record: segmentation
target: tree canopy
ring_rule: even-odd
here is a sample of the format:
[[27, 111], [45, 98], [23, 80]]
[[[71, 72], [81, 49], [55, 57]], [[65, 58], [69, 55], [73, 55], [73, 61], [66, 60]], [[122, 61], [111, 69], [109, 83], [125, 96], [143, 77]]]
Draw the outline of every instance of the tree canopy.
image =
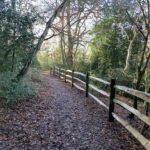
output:
[[149, 1], [145, 0], [120, 1], [118, 0], [107, 1], [101, 0], [77, 0], [73, 1], [69, 0], [57, 0], [51, 1], [45, 0], [34, 2], [36, 1], [3, 0], [0, 3], [0, 69], [1, 73], [12, 73], [14, 77], [13, 81], [17, 82], [25, 76], [30, 67], [36, 66], [39, 67], [41, 62], [47, 68], [56, 65], [63, 66], [67, 68], [88, 71], [99, 76], [106, 78], [114, 77], [118, 78], [121, 83], [128, 85], [133, 86], [137, 89], [143, 89], [143, 84], [148, 90], [150, 74], [149, 71], [150, 49], [149, 38], [150, 18]]

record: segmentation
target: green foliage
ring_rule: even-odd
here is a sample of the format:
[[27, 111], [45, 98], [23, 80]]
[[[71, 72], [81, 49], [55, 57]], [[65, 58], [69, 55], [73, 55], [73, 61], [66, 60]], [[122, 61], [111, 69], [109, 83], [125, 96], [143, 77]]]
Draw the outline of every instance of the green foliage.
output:
[[42, 80], [42, 73], [41, 75], [42, 70], [38, 68], [32, 67], [29, 69], [27, 76], [28, 74], [28, 78], [29, 78], [33, 81], [37, 82], [41, 82]]
[[123, 37], [123, 36], [116, 26], [113, 26], [113, 25], [116, 21], [114, 17], [105, 19], [97, 25], [95, 27], [93, 30], [92, 35], [94, 35], [94, 37], [91, 46], [92, 51], [91, 56], [91, 58], [92, 70], [96, 70], [102, 75], [106, 75], [109, 69], [120, 68], [124, 66], [125, 60], [127, 44], [127, 39]]
[[50, 64], [50, 60], [49, 56], [48, 51], [40, 51], [37, 56], [37, 58], [39, 65], [40, 68], [49, 69]]
[[66, 66], [63, 64], [62, 59], [61, 50], [60, 48], [56, 48], [53, 52], [49, 52], [49, 53], [46, 51], [42, 51], [38, 53], [38, 58], [37, 56], [39, 63], [40, 67], [43, 68], [49, 69], [55, 67], [53, 66], [57, 66], [65, 68]]
[[0, 97], [1, 103], [10, 104], [11, 104], [15, 103], [24, 98], [28, 96], [34, 95], [36, 93], [37, 89], [29, 77], [27, 79], [27, 77], [25, 78], [21, 81], [19, 83], [14, 80], [14, 74], [13, 74], [9, 72], [10, 73], [4, 73], [0, 74]]
[[[21, 14], [20, 10], [16, 9], [12, 7], [11, 2], [7, 1], [9, 2], [2, 2], [1, 4], [0, 17], [1, 22], [0, 23], [0, 71], [3, 72], [11, 71], [14, 72], [18, 72], [23, 65], [26, 60], [28, 55], [33, 47], [34, 47], [34, 43], [33, 45], [35, 38], [33, 32], [33, 25], [36, 20], [35, 16], [29, 11], [30, 12], [22, 12]], [[14, 5], [18, 6], [17, 4]]]
[[83, 49], [79, 49], [76, 55], [74, 62], [74, 69], [79, 71], [84, 72], [90, 71], [90, 67], [88, 59], [88, 55], [86, 53]]
[[121, 68], [116, 68], [114, 69], [110, 69], [107, 73], [107, 78], [111, 79], [112, 78], [116, 78], [117, 82], [117, 84], [118, 84], [130, 87], [134, 87], [135, 86], [134, 81], [136, 77], [136, 74], [132, 75], [134, 74], [130, 74], [126, 72]]
[[[132, 87], [134, 83], [134, 81], [136, 77], [136, 64], [138, 53], [139, 50], [141, 46], [139, 43], [140, 39], [138, 37], [137, 39], [134, 43], [132, 51], [132, 58], [130, 64], [131, 69], [130, 72], [125, 72], [124, 69], [127, 53], [129, 42], [127, 38], [122, 32], [118, 24], [118, 20], [114, 17], [110, 17], [105, 19], [98, 24], [94, 27], [91, 33], [94, 37], [90, 46], [91, 46], [91, 65], [92, 71], [95, 75], [108, 80], [111, 78], [117, 78], [118, 84], [126, 85]], [[132, 32], [130, 28], [126, 28], [126, 32], [128, 32], [128, 35], [132, 37]]]

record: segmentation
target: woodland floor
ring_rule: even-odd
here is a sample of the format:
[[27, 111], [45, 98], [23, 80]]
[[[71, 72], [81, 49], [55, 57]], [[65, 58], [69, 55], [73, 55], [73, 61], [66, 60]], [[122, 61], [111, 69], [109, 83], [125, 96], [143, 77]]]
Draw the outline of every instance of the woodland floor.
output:
[[118, 123], [116, 121], [113, 123], [108, 122], [108, 112], [104, 108], [97, 104], [94, 100], [89, 98], [85, 98], [85, 95], [76, 89], [74, 88], [72, 89], [69, 84], [65, 83], [59, 79], [55, 77], [51, 77], [45, 76], [43, 80], [40, 84], [41, 88], [37, 96], [30, 98], [16, 106], [9, 108], [0, 107], [0, 150], [144, 150], [144, 148], [135, 140], [131, 134]]

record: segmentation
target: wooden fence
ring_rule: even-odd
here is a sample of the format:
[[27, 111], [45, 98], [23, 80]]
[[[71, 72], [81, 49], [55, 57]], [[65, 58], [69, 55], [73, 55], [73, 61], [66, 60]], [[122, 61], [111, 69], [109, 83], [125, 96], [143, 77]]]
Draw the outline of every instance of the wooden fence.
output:
[[[105, 108], [108, 110], [109, 117], [109, 121], [113, 123], [114, 119], [118, 121], [120, 123], [146, 148], [144, 149], [150, 150], [150, 141], [141, 134], [138, 130], [131, 126], [129, 122], [126, 120], [120, 117], [119, 114], [115, 113], [115, 104], [125, 109], [136, 116], [147, 125], [150, 126], [150, 118], [146, 115], [142, 113], [138, 110], [119, 100], [115, 98], [116, 92], [116, 90], [122, 91], [129, 94], [137, 97], [150, 104], [150, 94], [126, 87], [124, 86], [116, 85], [116, 81], [115, 79], [111, 79], [111, 82], [106, 81], [102, 79], [95, 77], [89, 75], [89, 73], [85, 74], [80, 72], [77, 72], [73, 70], [66, 70], [61, 68], [55, 67], [53, 69], [53, 74], [64, 80], [65, 82], [69, 82], [73, 88], [74, 87], [84, 92], [86, 97], [90, 96], [92, 98]], [[96, 96], [90, 92], [89, 88], [100, 94], [105, 96], [109, 98], [109, 106], [108, 106], [104, 103]], [[96, 86], [92, 84], [90, 84], [91, 81], [102, 84], [109, 87], [109, 92], [103, 91], [105, 90], [100, 89]]]

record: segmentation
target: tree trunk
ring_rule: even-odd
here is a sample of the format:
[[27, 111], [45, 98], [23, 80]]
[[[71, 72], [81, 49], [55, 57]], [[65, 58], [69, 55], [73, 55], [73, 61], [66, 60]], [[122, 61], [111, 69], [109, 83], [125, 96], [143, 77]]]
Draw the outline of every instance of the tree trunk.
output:
[[70, 69], [73, 68], [73, 41], [71, 31], [71, 21], [70, 6], [70, 2], [68, 3], [67, 12], [67, 29], [68, 43], [68, 49], [67, 58], [67, 62], [68, 66]]
[[[142, 79], [144, 76], [146, 69], [148, 66], [148, 65], [150, 58], [150, 47], [149, 43], [150, 41], [150, 37], [148, 34], [146, 40], [145, 38], [145, 43], [143, 48], [143, 52], [141, 57], [140, 64], [138, 66], [137, 79], [136, 86], [136, 90], [139, 90]], [[137, 97], [135, 97], [134, 100], [134, 108], [137, 109]], [[147, 50], [148, 54], [146, 56], [146, 52]]]
[[16, 51], [14, 47], [13, 49], [12, 53], [13, 51], [12, 57], [12, 61], [11, 72], [14, 72], [15, 66], [15, 55]]
[[127, 51], [126, 63], [125, 66], [124, 71], [128, 72], [130, 68], [130, 59], [131, 57], [133, 44], [135, 40], [137, 35], [136, 31], [133, 31], [133, 35], [134, 34], [132, 39], [130, 40], [129, 45]]
[[46, 37], [50, 28], [51, 28], [54, 21], [57, 16], [62, 10], [65, 6], [65, 4], [70, 0], [64, 0], [61, 4], [54, 12], [52, 16], [48, 21], [46, 24], [46, 25], [45, 29], [43, 33], [39, 39], [37, 44], [35, 48], [34, 47], [27, 61], [21, 70], [17, 75], [16, 77], [18, 81], [25, 75], [28, 70], [28, 69], [31, 64], [33, 58], [37, 53], [40, 49], [44, 40]]
[[[64, 37], [62, 34], [64, 33], [61, 33], [60, 36], [60, 47], [62, 59], [63, 66], [64, 64], [66, 67], [66, 59], [65, 54], [64, 43], [63, 45], [64, 41], [63, 43]], [[62, 30], [62, 32], [63, 32], [63, 31]]]
[[61, 26], [62, 30], [60, 34], [60, 46], [62, 58], [63, 65], [67, 66], [66, 63], [67, 65], [66, 59], [65, 46], [65, 40], [64, 42], [65, 38], [64, 33], [64, 28], [63, 30], [64, 26], [64, 12], [62, 12], [62, 16], [60, 16], [61, 22]]
[[[15, 66], [15, 55], [16, 51], [15, 48], [15, 44], [14, 44], [12, 54], [12, 61], [11, 72], [14, 72]], [[16, 37], [15, 39], [16, 33], [16, 22], [15, 24], [12, 20], [13, 28], [13, 40], [12, 38], [13, 43], [15, 43]], [[14, 15], [17, 15], [15, 14], [16, 12], [16, 0], [12, 0], [11, 2], [12, 8]]]

